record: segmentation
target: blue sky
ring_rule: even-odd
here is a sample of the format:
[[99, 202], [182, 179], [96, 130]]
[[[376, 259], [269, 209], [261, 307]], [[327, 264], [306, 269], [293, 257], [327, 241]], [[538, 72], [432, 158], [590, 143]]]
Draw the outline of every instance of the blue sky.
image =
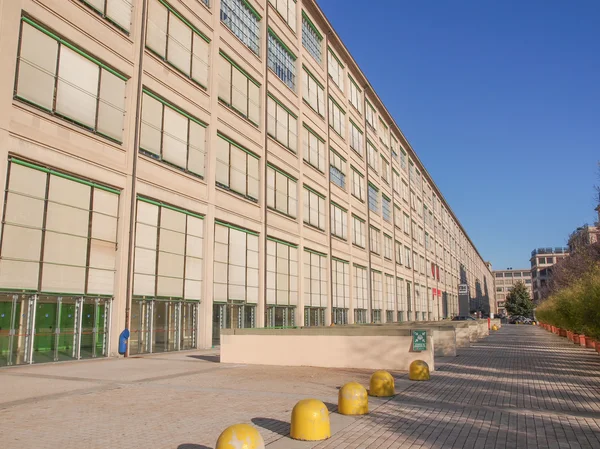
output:
[[595, 221], [593, 185], [600, 183], [597, 165], [600, 157], [600, 0], [441, 0], [429, 1], [375, 0], [362, 7], [362, 2], [343, 0], [317, 0], [320, 6], [392, 114], [484, 258], [491, 261], [495, 268], [528, 267], [531, 250], [537, 247], [564, 245], [569, 233], [582, 224]]

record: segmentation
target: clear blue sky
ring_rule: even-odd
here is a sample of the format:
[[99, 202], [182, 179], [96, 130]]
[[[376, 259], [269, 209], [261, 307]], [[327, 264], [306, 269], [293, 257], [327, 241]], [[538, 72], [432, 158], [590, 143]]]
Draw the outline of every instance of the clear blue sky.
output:
[[437, 0], [431, 1], [373, 0], [362, 6], [363, 2], [343, 0], [317, 0], [320, 6], [392, 114], [484, 258], [491, 261], [495, 268], [528, 267], [531, 250], [537, 247], [564, 245], [569, 233], [582, 224], [594, 221], [595, 200], [593, 186], [600, 183], [597, 166], [600, 156], [600, 0]]

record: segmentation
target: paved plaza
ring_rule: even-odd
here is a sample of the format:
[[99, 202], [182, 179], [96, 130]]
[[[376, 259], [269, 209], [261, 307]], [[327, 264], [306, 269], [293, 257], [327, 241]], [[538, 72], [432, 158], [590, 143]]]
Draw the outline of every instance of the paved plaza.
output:
[[418, 383], [407, 381], [405, 373], [395, 373], [398, 396], [390, 400], [370, 400], [371, 414], [361, 417], [344, 417], [332, 412], [332, 439], [316, 443], [297, 442], [287, 438], [291, 409], [298, 400], [310, 397], [321, 399], [334, 412], [339, 387], [352, 379], [367, 385], [371, 372], [363, 370], [220, 365], [216, 351], [183, 352], [120, 360], [115, 359], [0, 369], [0, 448], [121, 449], [212, 449], [219, 434], [228, 425], [240, 422], [251, 422], [259, 429], [269, 449], [350, 448], [428, 448], [600, 449], [600, 356], [591, 350], [578, 347], [537, 327], [506, 325], [498, 332], [460, 352], [458, 357], [439, 360], [431, 381]]

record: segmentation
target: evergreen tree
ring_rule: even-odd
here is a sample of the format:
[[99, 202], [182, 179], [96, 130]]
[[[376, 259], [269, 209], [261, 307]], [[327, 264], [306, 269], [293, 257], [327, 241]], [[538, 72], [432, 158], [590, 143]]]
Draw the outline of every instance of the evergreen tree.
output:
[[508, 313], [512, 316], [523, 316], [527, 317], [531, 316], [533, 309], [533, 303], [530, 297], [528, 288], [526, 286], [523, 282], [520, 281], [514, 284], [506, 299], [505, 307]]

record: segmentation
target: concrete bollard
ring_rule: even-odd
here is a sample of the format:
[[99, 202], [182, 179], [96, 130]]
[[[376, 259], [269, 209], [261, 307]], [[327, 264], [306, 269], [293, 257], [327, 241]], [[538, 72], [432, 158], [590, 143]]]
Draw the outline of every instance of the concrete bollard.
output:
[[328, 439], [331, 435], [329, 413], [326, 406], [322, 401], [315, 399], [305, 399], [298, 402], [294, 407], [292, 411], [290, 433], [290, 437], [295, 440], [312, 441], [318, 441]]
[[376, 371], [371, 377], [370, 382], [369, 395], [376, 397], [390, 397], [395, 395], [395, 386], [394, 379], [389, 372], [385, 371]]
[[425, 381], [430, 380], [430, 376], [429, 367], [427, 363], [420, 360], [416, 360], [411, 363], [409, 370], [409, 379], [415, 381]]
[[368, 395], [366, 389], [361, 384], [354, 382], [346, 383], [339, 391], [338, 398], [338, 412], [343, 415], [362, 415], [368, 413]]
[[225, 429], [218, 438], [215, 449], [264, 449], [265, 445], [264, 440], [256, 428], [248, 424], [235, 424]]

